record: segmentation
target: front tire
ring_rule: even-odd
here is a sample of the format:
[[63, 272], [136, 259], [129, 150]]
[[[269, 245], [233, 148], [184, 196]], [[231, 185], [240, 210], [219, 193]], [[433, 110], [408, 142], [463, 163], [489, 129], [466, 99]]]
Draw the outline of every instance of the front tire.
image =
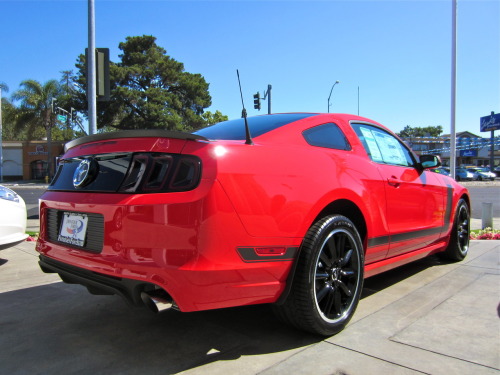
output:
[[460, 261], [464, 259], [468, 252], [470, 237], [470, 213], [468, 205], [464, 199], [460, 199], [458, 203], [453, 226], [450, 236], [450, 240], [448, 246], [443, 254], [447, 259], [454, 261]]
[[358, 304], [363, 284], [364, 268], [364, 253], [360, 236], [354, 224], [346, 217], [339, 215], [332, 215], [324, 218], [315, 223], [309, 230], [302, 244], [297, 266], [290, 293], [283, 304], [274, 306], [274, 310], [280, 318], [300, 329], [317, 334], [328, 336], [337, 333], [343, 329], [352, 317]]

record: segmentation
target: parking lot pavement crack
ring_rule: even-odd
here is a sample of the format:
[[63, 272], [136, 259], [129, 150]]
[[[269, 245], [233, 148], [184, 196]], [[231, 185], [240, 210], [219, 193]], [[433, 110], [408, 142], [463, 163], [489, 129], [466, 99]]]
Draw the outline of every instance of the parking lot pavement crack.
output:
[[[340, 345], [330, 342], [325, 342], [333, 346], [341, 348], [357, 354], [378, 360], [384, 362], [402, 369], [407, 369], [415, 372], [420, 374], [424, 374], [431, 375], [430, 373], [424, 372], [415, 368], [410, 367], [400, 364], [396, 362], [392, 361], [376, 356], [371, 355], [361, 351], [358, 351], [348, 347]], [[394, 372], [397, 373], [397, 371]]]
[[258, 375], [262, 375], [266, 373], [274, 368], [283, 364], [300, 355], [315, 345], [310, 345], [312, 346], [305, 347], [302, 349], [297, 351], [292, 355], [280, 361], [279, 361], [257, 373], [255, 374]]
[[490, 369], [499, 371], [500, 369], [495, 367], [489, 366], [481, 363], [468, 360], [455, 356], [448, 355], [443, 353], [431, 350], [417, 346], [402, 342], [395, 339], [391, 337], [389, 340], [395, 343], [402, 345], [404, 345], [413, 349], [415, 349], [442, 356], [456, 360], [466, 363], [468, 363], [476, 366], [480, 366], [486, 369]]

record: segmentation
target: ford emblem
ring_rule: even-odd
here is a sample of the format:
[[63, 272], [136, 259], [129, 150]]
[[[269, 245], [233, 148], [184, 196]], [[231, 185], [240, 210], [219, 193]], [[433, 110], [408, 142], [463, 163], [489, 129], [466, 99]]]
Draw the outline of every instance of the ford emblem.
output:
[[98, 164], [94, 159], [89, 157], [82, 160], [76, 169], [73, 176], [73, 184], [75, 188], [81, 188], [87, 185], [94, 180], [98, 168]]

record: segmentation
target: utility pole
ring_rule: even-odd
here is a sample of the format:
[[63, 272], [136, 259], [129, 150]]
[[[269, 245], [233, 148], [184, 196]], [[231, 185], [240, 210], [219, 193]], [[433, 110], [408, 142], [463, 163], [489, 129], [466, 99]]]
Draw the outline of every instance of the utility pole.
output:
[[457, 20], [457, 0], [453, 0], [452, 5], [452, 50], [451, 73], [451, 116], [450, 149], [450, 174], [453, 179], [455, 178], [456, 170], [456, 130], [455, 126], [456, 108], [456, 68], [457, 26], [456, 24]]
[[263, 100], [267, 100], [268, 102], [268, 114], [271, 114], [271, 91], [272, 87], [269, 83], [267, 88], [268, 89], [264, 91], [264, 97], [262, 98], [261, 99], [260, 94], [258, 91], [254, 96], [254, 108], [259, 110], [260, 112], [261, 106], [260, 101]]
[[2, 122], [2, 108], [1, 104], [2, 100], [2, 89], [0, 85], [0, 182], [3, 182], [3, 146], [2, 137], [3, 133]]
[[[494, 133], [494, 129], [492, 129], [491, 132], [490, 143], [491, 141], [490, 148], [490, 161], [489, 163], [490, 167], [490, 171], [494, 173]], [[493, 112], [495, 111], [491, 111], [491, 116], [493, 117], [495, 113]]]
[[360, 90], [358, 85], [357, 92], [357, 100], [358, 98], [357, 102], [358, 108], [357, 114], [359, 117], [359, 105], [360, 101], [359, 100]]
[[267, 90], [264, 95], [263, 100], [266, 100], [267, 97], [268, 103], [268, 114], [271, 114], [271, 91], [272, 87], [269, 83], [268, 86]]
[[88, 77], [87, 86], [88, 114], [89, 112], [89, 134], [93, 134], [97, 133], [96, 100], [97, 102], [96, 93], [96, 76], [95, 31], [95, 17], [94, 0], [88, 0], [88, 60], [87, 64], [88, 68], [87, 77]]

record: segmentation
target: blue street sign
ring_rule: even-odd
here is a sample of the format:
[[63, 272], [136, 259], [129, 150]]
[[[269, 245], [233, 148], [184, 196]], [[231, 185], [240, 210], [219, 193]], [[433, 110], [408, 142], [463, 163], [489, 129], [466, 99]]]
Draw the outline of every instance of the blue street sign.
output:
[[61, 122], [65, 122], [67, 118], [65, 117], [67, 116], [61, 115], [57, 115], [57, 119]]
[[480, 131], [483, 132], [491, 131], [500, 129], [500, 113], [496, 114], [495, 114], [483, 117], [480, 118]]

